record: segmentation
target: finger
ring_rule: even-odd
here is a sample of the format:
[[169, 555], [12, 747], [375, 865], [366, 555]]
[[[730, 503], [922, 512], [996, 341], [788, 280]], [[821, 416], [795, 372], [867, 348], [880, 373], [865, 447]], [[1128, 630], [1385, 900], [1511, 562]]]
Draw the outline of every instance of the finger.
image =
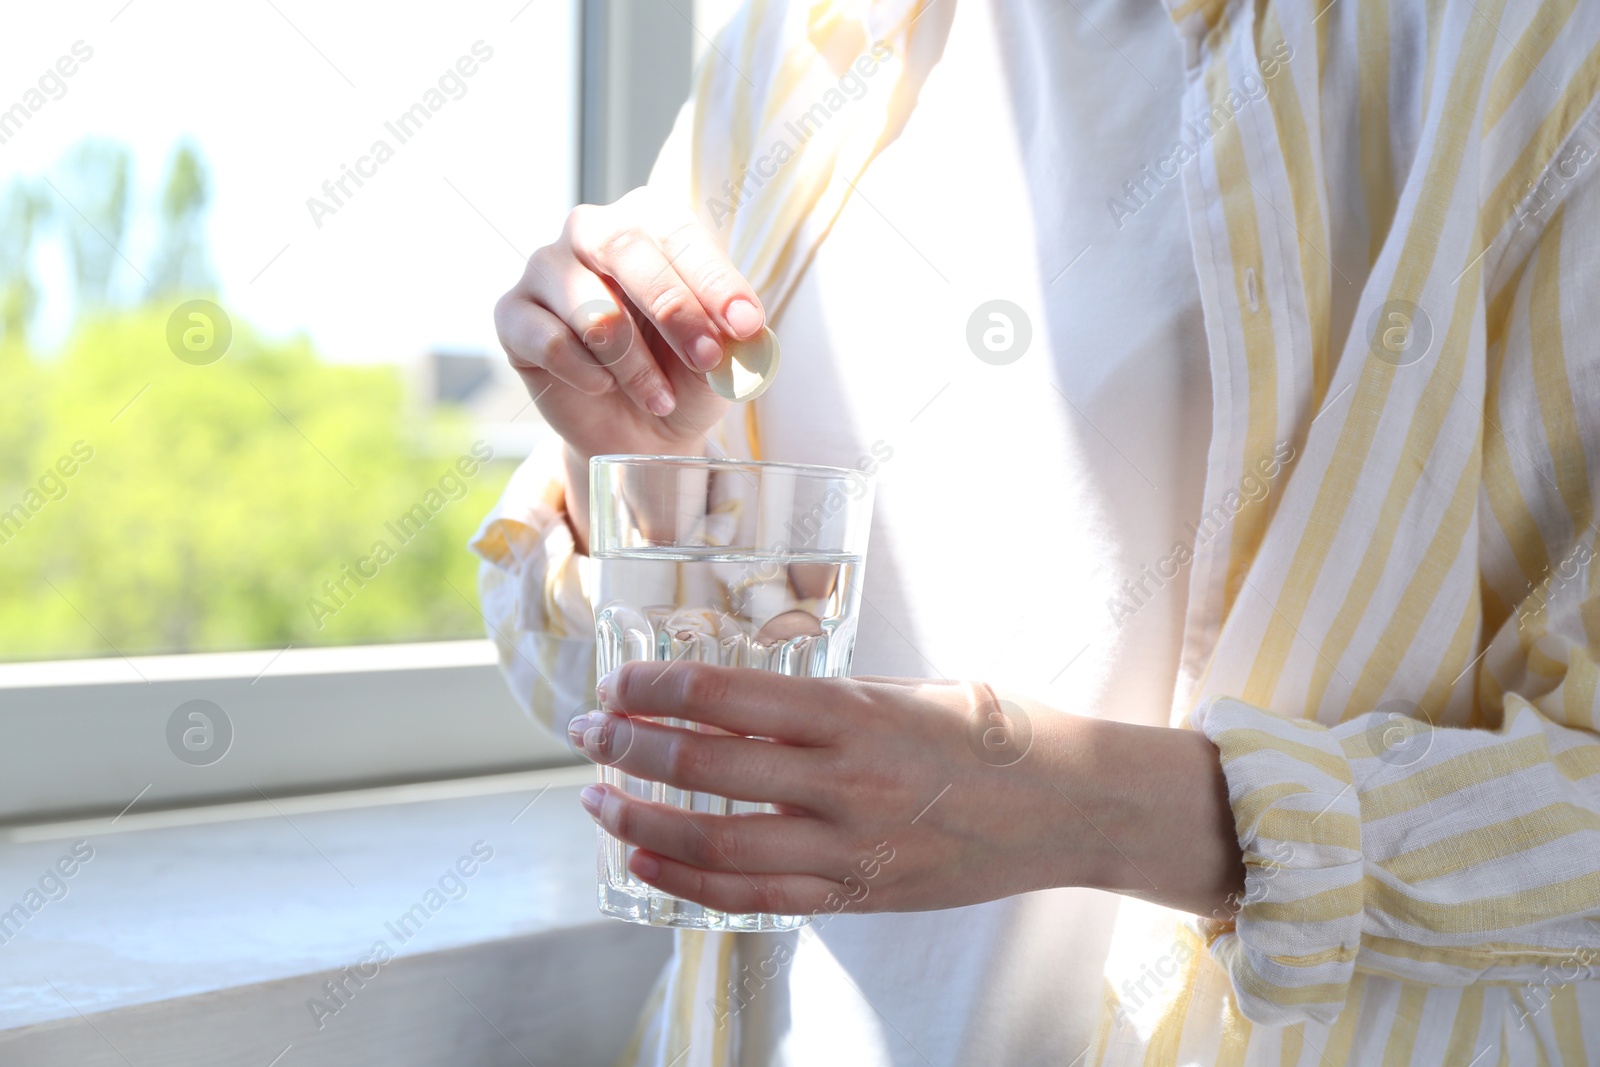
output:
[[724, 333], [731, 337], [748, 338], [758, 333], [765, 321], [764, 310], [754, 289], [698, 222], [687, 221], [666, 230], [659, 245], [675, 269]]
[[602, 706], [629, 714], [688, 719], [747, 736], [776, 738], [794, 745], [822, 745], [836, 739], [840, 705], [850, 698], [846, 687], [838, 679], [794, 678], [772, 672], [726, 667], [686, 661], [664, 665], [646, 660], [626, 663], [601, 680], [596, 694]]
[[713, 815], [642, 800], [613, 787], [595, 786], [601, 794], [592, 805], [586, 797], [584, 806], [607, 833], [621, 841], [705, 870], [776, 873], [815, 873], [825, 870], [838, 850], [822, 823], [812, 818], [760, 813], [733, 815]]
[[607, 287], [608, 300], [590, 302], [574, 313], [597, 360], [618, 382], [623, 392], [648, 412], [664, 418], [678, 409], [684, 384], [673, 371], [678, 371], [692, 379], [698, 377], [704, 389], [704, 378], [688, 368], [643, 313], [624, 295]]
[[633, 776], [691, 791], [706, 792], [733, 799], [767, 803], [785, 803], [807, 808], [815, 806], [819, 769], [816, 751], [770, 741], [673, 727], [640, 718], [596, 710], [571, 720], [567, 734], [574, 748], [596, 762], [616, 768]]
[[514, 291], [503, 297], [496, 305], [495, 320], [498, 336], [512, 366], [519, 371], [534, 369], [547, 372], [568, 385], [588, 395], [601, 395], [614, 389], [617, 383], [610, 373], [598, 366], [565, 322], [547, 309]]
[[688, 366], [703, 373], [717, 366], [723, 356], [717, 327], [692, 289], [674, 268], [664, 252], [640, 224], [625, 224], [619, 227], [614, 214], [602, 209], [578, 208], [569, 217], [569, 240], [579, 263], [610, 279], [654, 324], [679, 358]]
[[522, 282], [529, 297], [565, 323], [588, 357], [642, 409], [661, 417], [671, 413], [677, 405], [677, 392], [652, 352], [648, 334], [642, 335], [635, 314], [606, 281], [578, 260], [571, 251], [558, 245], [540, 249], [530, 260], [530, 268]]
[[634, 876], [672, 895], [721, 911], [738, 914], [763, 913], [787, 915], [813, 915], [830, 908], [829, 901], [843, 899], [839, 885], [822, 877], [805, 874], [773, 874], [706, 871], [648, 851], [639, 850], [630, 858], [628, 866]]
[[545, 247], [534, 254], [516, 292], [564, 322], [584, 359], [601, 370], [610, 381], [643, 410], [664, 418], [676, 408], [676, 391], [663, 373], [627, 305], [603, 280], [577, 259], [569, 249], [558, 246]]

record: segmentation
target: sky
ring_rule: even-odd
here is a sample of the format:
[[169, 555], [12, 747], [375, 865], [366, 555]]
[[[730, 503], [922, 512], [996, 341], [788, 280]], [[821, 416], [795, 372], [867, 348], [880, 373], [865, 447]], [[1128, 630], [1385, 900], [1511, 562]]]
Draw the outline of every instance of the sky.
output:
[[[199, 148], [210, 176], [209, 238], [223, 306], [234, 316], [277, 338], [305, 332], [328, 359], [353, 362], [408, 361], [430, 349], [499, 353], [492, 322], [492, 304], [519, 276], [528, 253], [554, 239], [573, 200], [576, 111], [575, 0], [484, 0], [472, 3], [325, 4], [306, 0], [94, 0], [85, 3], [17, 6], [0, 38], [0, 113], [23, 100], [62, 56], [93, 51], [0, 150], [0, 188], [19, 176], [51, 176], [65, 152], [87, 135], [115, 139], [132, 149], [135, 168], [132, 220], [113, 287], [131, 299], [155, 254], [155, 206], [174, 148], [185, 139]], [[63, 251], [49, 232], [41, 236], [39, 280], [44, 291], [36, 338], [48, 350], [70, 327], [71, 294]], [[321, 188], [368, 154], [381, 138], [394, 153], [368, 177], [336, 206]], [[440, 84], [447, 77], [438, 110], [404, 143], [385, 127]], [[311, 196], [336, 209], [312, 217]]]

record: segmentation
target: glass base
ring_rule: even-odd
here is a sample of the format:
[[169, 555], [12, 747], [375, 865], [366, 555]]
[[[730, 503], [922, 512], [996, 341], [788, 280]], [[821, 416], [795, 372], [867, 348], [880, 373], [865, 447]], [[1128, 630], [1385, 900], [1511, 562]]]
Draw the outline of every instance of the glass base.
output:
[[657, 927], [742, 932], [776, 932], [797, 930], [812, 921], [809, 915], [794, 916], [770, 914], [729, 914], [664, 894], [641, 883], [636, 883], [637, 887], [615, 887], [603, 881], [598, 886], [598, 906], [602, 914], [629, 922]]

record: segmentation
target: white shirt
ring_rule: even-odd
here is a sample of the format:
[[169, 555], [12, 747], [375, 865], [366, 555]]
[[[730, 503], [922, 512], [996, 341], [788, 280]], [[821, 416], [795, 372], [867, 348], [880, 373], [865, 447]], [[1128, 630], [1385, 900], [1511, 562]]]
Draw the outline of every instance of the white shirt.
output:
[[[946, 45], [904, 130], [870, 165], [776, 321], [785, 359], [775, 386], [757, 402], [762, 458], [853, 467], [886, 444], [894, 452], [880, 465], [853, 673], [983, 680], [1069, 712], [1166, 726], [1180, 651], [1187, 574], [1181, 572], [1130, 615], [1107, 606], [1172, 552], [1200, 511], [1211, 406], [1206, 344], [1181, 188], [1148, 184], [1149, 201], [1119, 227], [1107, 201], [1170, 149], [1178, 131], [1182, 67], [1173, 23], [1157, 1], [1032, 2], [958, 4]], [[786, 988], [764, 988], [750, 1006], [786, 1001], [771, 1017], [739, 1012], [743, 1064], [1068, 1064], [1089, 1044], [1100, 1005], [1104, 959], [1119, 897], [1067, 888], [940, 912], [820, 918], [817, 937], [798, 935]], [[1018, 304], [1031, 321], [1032, 342], [1018, 360], [998, 366], [980, 360], [966, 342], [968, 316], [993, 298]]]

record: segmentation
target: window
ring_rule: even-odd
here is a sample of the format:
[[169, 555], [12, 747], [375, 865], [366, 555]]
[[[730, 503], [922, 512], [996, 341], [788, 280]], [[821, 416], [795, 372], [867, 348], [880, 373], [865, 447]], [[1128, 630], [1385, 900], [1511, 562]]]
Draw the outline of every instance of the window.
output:
[[[470, 5], [318, 5], [296, 0], [240, 5], [112, 0], [92, 8], [37, 6], [15, 14], [0, 52], [0, 284], [0, 661], [0, 715], [16, 732], [0, 819], [118, 807], [146, 787], [148, 804], [455, 774], [548, 762], [560, 752], [520, 721], [496, 678], [475, 600], [476, 563], [463, 546], [518, 461], [547, 433], [494, 339], [491, 306], [583, 192], [606, 199], [641, 181], [688, 87], [690, 57], [728, 6], [672, 0], [522, 0]], [[196, 699], [222, 711], [234, 757], [197, 772], [167, 742], [168, 719]], [[223, 729], [212, 715], [178, 731]]]
[[574, 65], [572, 9], [542, 0], [524, 9], [435, 6], [403, 18], [377, 6], [133, 4], [90, 18], [76, 8], [32, 8], [2, 46], [12, 79], [0, 132], [4, 287], [0, 471], [0, 656], [31, 659], [347, 644], [481, 635], [472, 596], [474, 565], [460, 547], [540, 428], [516, 379], [501, 371], [489, 310], [538, 239], [556, 228], [573, 199]]

